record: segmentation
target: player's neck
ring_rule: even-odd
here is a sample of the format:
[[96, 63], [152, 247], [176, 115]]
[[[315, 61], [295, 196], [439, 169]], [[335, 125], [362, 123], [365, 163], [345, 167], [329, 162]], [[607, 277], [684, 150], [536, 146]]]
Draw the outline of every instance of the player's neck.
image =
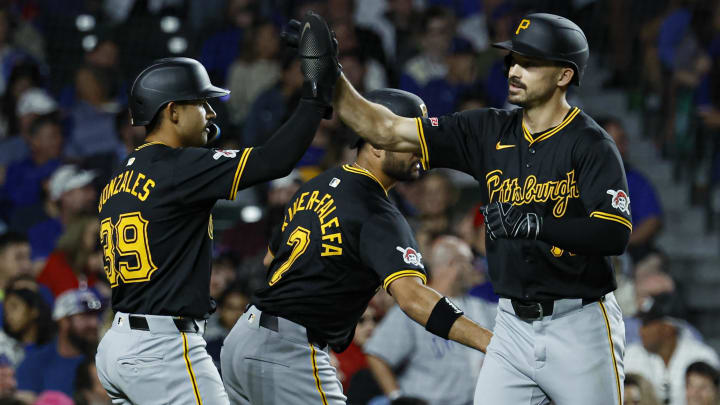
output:
[[369, 172], [381, 183], [383, 187], [386, 191], [392, 188], [396, 184], [396, 180], [386, 175], [383, 171], [381, 167], [381, 162], [364, 158], [362, 156], [358, 156], [357, 160], [353, 165], [361, 169], [363, 169]]
[[158, 142], [168, 146], [172, 148], [178, 148], [183, 146], [180, 141], [180, 137], [170, 131], [161, 128], [147, 135], [144, 143]]
[[526, 108], [523, 111], [523, 120], [526, 127], [532, 134], [541, 132], [558, 125], [562, 122], [571, 108], [567, 101], [563, 92], [556, 94], [546, 102], [540, 105]]

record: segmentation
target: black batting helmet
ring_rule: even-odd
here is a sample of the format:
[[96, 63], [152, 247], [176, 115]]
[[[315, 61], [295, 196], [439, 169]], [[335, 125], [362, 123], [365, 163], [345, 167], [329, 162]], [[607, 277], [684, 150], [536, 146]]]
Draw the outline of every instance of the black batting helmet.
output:
[[563, 17], [545, 13], [535, 13], [524, 16], [513, 33], [511, 40], [493, 44], [494, 47], [508, 50], [524, 56], [546, 59], [571, 64], [575, 73], [571, 83], [579, 86], [589, 55], [589, 47], [584, 32], [573, 22]]
[[135, 126], [148, 125], [163, 106], [172, 101], [181, 101], [196, 100], [219, 97], [229, 94], [229, 90], [212, 85], [206, 70], [203, 65], [194, 59], [183, 57], [173, 57], [154, 61], [152, 65], [143, 70], [136, 78], [131, 88], [129, 104], [130, 104], [131, 124]]
[[[388, 88], [384, 88], [371, 91], [365, 95], [366, 99], [374, 103], [380, 104], [391, 110], [394, 114], [405, 117], [411, 118], [428, 116], [426, 105], [420, 97], [412, 93], [398, 89]], [[351, 145], [354, 148], [359, 148], [364, 142], [363, 138], [358, 137]]]

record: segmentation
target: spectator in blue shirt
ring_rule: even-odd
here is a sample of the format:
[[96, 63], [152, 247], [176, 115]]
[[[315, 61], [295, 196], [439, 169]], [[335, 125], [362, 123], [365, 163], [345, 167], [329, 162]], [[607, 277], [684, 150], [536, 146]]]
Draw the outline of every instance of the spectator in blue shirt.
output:
[[627, 133], [618, 118], [608, 117], [597, 121], [615, 141], [624, 163], [631, 205], [631, 212], [633, 228], [629, 243], [628, 251], [636, 263], [651, 250], [655, 238], [659, 233], [662, 227], [662, 208], [654, 188], [649, 179], [627, 162], [628, 152]]
[[102, 305], [95, 295], [87, 290], [69, 290], [56, 300], [52, 318], [57, 322], [58, 330], [58, 337], [51, 342], [27, 353], [23, 362], [18, 366], [17, 373], [18, 391], [26, 391], [38, 395], [47, 390], [59, 391], [71, 397], [74, 393], [74, 385], [77, 368], [86, 359], [93, 356], [97, 347], [99, 331], [99, 314]]

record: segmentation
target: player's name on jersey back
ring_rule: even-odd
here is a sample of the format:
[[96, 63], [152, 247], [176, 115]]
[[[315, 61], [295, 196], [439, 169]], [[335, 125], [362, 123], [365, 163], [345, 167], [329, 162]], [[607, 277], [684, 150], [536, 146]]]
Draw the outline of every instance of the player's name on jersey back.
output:
[[319, 222], [323, 240], [322, 247], [321, 256], [329, 256], [342, 255], [342, 246], [341, 227], [340, 222], [335, 212], [337, 208], [334, 200], [330, 194], [326, 193], [319, 199], [320, 192], [317, 190], [301, 193], [290, 205], [284, 218], [281, 230], [283, 231], [298, 213], [305, 211], [311, 211], [316, 214]]
[[98, 206], [98, 212], [101, 212], [103, 206], [109, 198], [123, 192], [130, 194], [144, 202], [148, 197], [151, 191], [155, 187], [156, 182], [143, 173], [132, 170], [125, 170], [109, 181], [105, 186], [102, 191]]

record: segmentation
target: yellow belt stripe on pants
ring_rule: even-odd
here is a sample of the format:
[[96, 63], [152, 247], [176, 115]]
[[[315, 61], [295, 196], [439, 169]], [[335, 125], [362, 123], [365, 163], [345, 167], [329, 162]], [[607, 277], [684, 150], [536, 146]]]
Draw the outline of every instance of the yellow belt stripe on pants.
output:
[[614, 372], [616, 380], [617, 389], [618, 397], [618, 404], [622, 405], [622, 400], [620, 380], [615, 357], [614, 352], [614, 346], [612, 340], [611, 332], [610, 328], [609, 319], [606, 310], [602, 301], [599, 301], [600, 306], [604, 317], [608, 335]]
[[321, 383], [319, 378], [317, 366], [315, 358], [316, 351], [313, 345], [309, 344], [311, 350], [311, 354], [313, 371], [313, 375], [315, 380], [316, 386], [321, 396], [323, 405], [328, 405], [326, 398], [321, 386]]
[[188, 347], [186, 334], [182, 331], [181, 333], [183, 341], [183, 349], [184, 353], [183, 353], [187, 369], [190, 376], [193, 388], [196, 401], [197, 405], [202, 405], [202, 401], [199, 393], [196, 380], [193, 372], [188, 353]]

